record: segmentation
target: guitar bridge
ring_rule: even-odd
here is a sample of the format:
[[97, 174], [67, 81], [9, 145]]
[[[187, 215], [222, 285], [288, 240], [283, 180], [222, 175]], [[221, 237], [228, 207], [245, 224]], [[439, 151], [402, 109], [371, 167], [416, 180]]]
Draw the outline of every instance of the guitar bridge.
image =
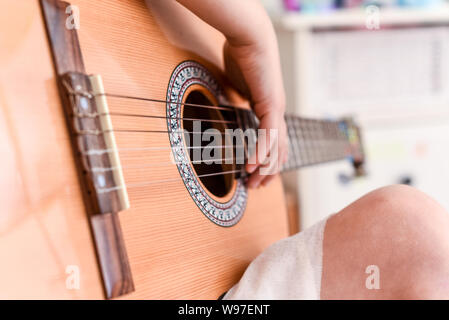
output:
[[58, 77], [66, 115], [70, 130], [73, 134], [73, 144], [81, 163], [82, 171], [81, 179], [83, 180], [88, 200], [88, 211], [103, 279], [106, 298], [113, 298], [134, 291], [134, 286], [119, 219], [117, 213], [130, 207], [111, 120], [101, 77], [97, 75], [88, 76], [80, 72], [67, 72]]
[[98, 213], [120, 212], [129, 208], [129, 201], [116, 144], [113, 128], [102, 81], [101, 76], [97, 75], [88, 76], [82, 73], [70, 72], [61, 76], [61, 83], [69, 98], [72, 120], [71, 118], [73, 132], [76, 136], [77, 144], [84, 169], [87, 175], [90, 191], [96, 195], [98, 209]]

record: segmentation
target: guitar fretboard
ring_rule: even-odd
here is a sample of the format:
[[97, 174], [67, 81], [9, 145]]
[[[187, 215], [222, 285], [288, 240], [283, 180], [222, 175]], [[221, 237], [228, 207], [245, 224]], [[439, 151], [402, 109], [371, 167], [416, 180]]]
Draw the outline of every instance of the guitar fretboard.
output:
[[350, 155], [349, 141], [340, 121], [322, 120], [303, 118], [291, 115], [286, 115], [285, 119], [287, 124], [289, 153], [288, 160], [284, 165], [282, 171], [295, 169], [306, 166], [321, 163], [343, 159]]
[[[282, 171], [293, 170], [302, 167], [337, 160], [344, 159], [350, 155], [350, 145], [347, 133], [346, 135], [344, 124], [340, 121], [311, 119], [290, 115], [286, 115], [285, 118], [287, 126], [288, 140], [288, 160], [281, 169]], [[244, 110], [239, 112], [239, 117], [243, 128], [247, 128], [258, 129], [258, 121], [252, 112]]]

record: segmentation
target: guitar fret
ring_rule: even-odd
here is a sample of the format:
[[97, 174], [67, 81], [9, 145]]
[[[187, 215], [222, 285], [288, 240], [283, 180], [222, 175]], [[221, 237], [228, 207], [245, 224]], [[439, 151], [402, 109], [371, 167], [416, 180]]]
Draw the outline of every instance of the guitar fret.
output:
[[[345, 135], [343, 130], [339, 127], [339, 123], [335, 121], [330, 121], [310, 119], [306, 119], [295, 117], [288, 121], [289, 128], [293, 122], [294, 131], [289, 130], [289, 135], [295, 134], [293, 141], [293, 148], [297, 147], [299, 151], [299, 161], [295, 161], [297, 167], [334, 160], [342, 159], [345, 158], [348, 139]], [[298, 156], [297, 152], [292, 154], [292, 158]]]
[[[290, 156], [291, 153], [291, 140], [290, 133], [288, 129], [288, 119], [285, 119], [287, 128], [287, 151]], [[289, 170], [290, 168], [290, 163], [291, 157], [289, 157], [285, 163], [283, 165], [282, 170]]]
[[289, 156], [286, 163], [284, 165], [284, 169], [287, 170], [291, 169], [292, 167], [291, 163], [292, 159], [291, 155], [293, 151], [292, 140], [291, 134], [291, 130], [289, 126], [289, 118], [286, 118], [287, 132], [287, 140], [288, 152]]
[[[301, 162], [301, 152], [299, 146], [297, 137], [298, 137], [297, 129], [295, 125], [295, 118], [291, 118], [290, 120], [290, 124], [292, 129], [293, 134], [294, 132], [293, 140], [292, 140], [295, 156], [295, 161], [294, 163], [295, 167], [299, 166]], [[299, 160], [299, 164], [298, 162]]]
[[299, 155], [298, 159], [299, 161], [299, 165], [303, 165], [305, 162], [305, 155], [303, 150], [304, 148], [303, 144], [301, 127], [299, 125], [299, 118], [293, 118], [293, 126], [295, 127], [296, 137], [296, 143], [299, 151]]
[[288, 152], [289, 156], [286, 165], [289, 168], [287, 169], [291, 169], [295, 167], [294, 162], [295, 160], [293, 154], [294, 156], [294, 150], [293, 141], [292, 130], [290, 124], [290, 119], [288, 118], [286, 119], [288, 138], [288, 148], [289, 146]]
[[314, 162], [320, 162], [321, 158], [320, 159], [319, 144], [319, 131], [316, 124], [316, 120], [309, 120], [312, 133], [312, 149], [314, 156]]
[[300, 151], [301, 163], [303, 165], [307, 165], [309, 157], [308, 155], [307, 144], [307, 135], [306, 130], [303, 124], [303, 119], [299, 118], [296, 118], [295, 125], [299, 128], [298, 132], [299, 131], [301, 135], [299, 147], [300, 147]]
[[311, 121], [308, 119], [306, 119], [305, 122], [305, 126], [307, 134], [306, 146], [309, 157], [309, 162], [312, 163], [316, 162], [315, 156], [314, 141], [314, 136], [313, 127]]
[[[346, 133], [345, 128], [341, 127], [342, 123], [337, 121], [310, 119], [287, 115], [285, 119], [287, 127], [287, 136], [288, 158], [286, 162], [282, 167], [282, 171], [295, 169], [314, 164], [335, 160], [344, 159], [349, 151], [349, 139]], [[257, 120], [250, 111], [245, 111], [240, 114], [244, 129], [258, 129], [258, 124]], [[248, 138], [248, 142], [257, 142], [257, 136], [251, 135]], [[245, 156], [248, 157], [247, 150]]]
[[295, 135], [293, 120], [292, 118], [291, 120], [290, 127], [291, 127], [290, 131], [292, 132], [292, 137], [291, 141], [292, 147], [292, 157], [289, 157], [292, 159], [291, 163], [293, 168], [297, 168], [299, 164], [298, 161], [298, 155], [297, 157], [298, 152], [300, 156], [301, 153], [299, 148], [298, 150], [298, 146], [296, 142]]
[[325, 146], [324, 129], [325, 123], [322, 121], [317, 121], [318, 133], [318, 138], [320, 161], [324, 161], [328, 158]]
[[307, 142], [308, 137], [307, 130], [304, 125], [304, 120], [298, 117], [297, 122], [297, 126], [300, 128], [302, 140], [301, 138], [301, 156], [302, 161], [301, 161], [303, 165], [307, 165], [309, 161], [309, 154]]
[[323, 159], [323, 161], [330, 158], [330, 154], [328, 148], [328, 139], [326, 133], [326, 131], [328, 123], [324, 121], [320, 121], [320, 138], [321, 136], [320, 144], [321, 152]]
[[317, 159], [317, 161], [321, 162], [325, 160], [322, 159], [325, 159], [323, 155], [322, 144], [321, 139], [322, 141], [321, 135], [322, 137], [321, 125], [320, 121], [316, 120], [313, 120], [312, 123], [314, 128], [315, 136], [315, 151]]
[[295, 135], [294, 144], [296, 161], [295, 162], [295, 167], [299, 167], [303, 162], [303, 151], [299, 142], [299, 129], [296, 124], [297, 119], [296, 117], [292, 117], [291, 120], [291, 125], [294, 131]]
[[331, 147], [332, 155], [333, 158], [336, 158], [338, 153], [338, 138], [338, 130], [336, 122], [335, 124], [334, 122], [330, 128], [331, 132], [329, 133], [332, 135], [334, 142]]
[[326, 160], [332, 157], [332, 155], [329, 148], [329, 138], [328, 131], [329, 123], [327, 122], [323, 122], [323, 148]]

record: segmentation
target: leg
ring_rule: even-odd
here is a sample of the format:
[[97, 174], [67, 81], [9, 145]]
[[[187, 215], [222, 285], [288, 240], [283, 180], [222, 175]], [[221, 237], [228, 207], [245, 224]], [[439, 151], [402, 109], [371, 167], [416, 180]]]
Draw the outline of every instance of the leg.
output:
[[[419, 191], [408, 186], [390, 186], [372, 192], [358, 200], [329, 219], [324, 232], [323, 253], [323, 270], [321, 286], [321, 299], [424, 299], [441, 298], [449, 299], [449, 214], [433, 200]], [[364, 272], [369, 265], [378, 265], [380, 277], [380, 290], [366, 288], [366, 280], [371, 275]]]

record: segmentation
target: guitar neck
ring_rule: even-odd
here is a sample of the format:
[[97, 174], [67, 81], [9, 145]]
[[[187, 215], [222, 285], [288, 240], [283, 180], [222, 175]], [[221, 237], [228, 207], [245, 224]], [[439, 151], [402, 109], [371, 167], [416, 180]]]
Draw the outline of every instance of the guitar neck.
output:
[[[311, 165], [350, 158], [355, 166], [363, 162], [363, 153], [360, 136], [359, 128], [350, 119], [332, 120], [325, 120], [305, 118], [287, 114], [285, 118], [287, 126], [288, 140], [288, 159], [281, 169], [281, 171], [285, 171], [292, 170]], [[240, 110], [238, 113], [244, 128], [258, 129], [258, 120], [252, 111]]]
[[296, 169], [306, 166], [343, 159], [351, 156], [351, 148], [347, 132], [347, 127], [343, 121], [309, 119], [287, 114], [285, 118], [287, 126], [289, 151], [288, 156], [288, 160], [284, 165], [282, 169], [284, 171]]

